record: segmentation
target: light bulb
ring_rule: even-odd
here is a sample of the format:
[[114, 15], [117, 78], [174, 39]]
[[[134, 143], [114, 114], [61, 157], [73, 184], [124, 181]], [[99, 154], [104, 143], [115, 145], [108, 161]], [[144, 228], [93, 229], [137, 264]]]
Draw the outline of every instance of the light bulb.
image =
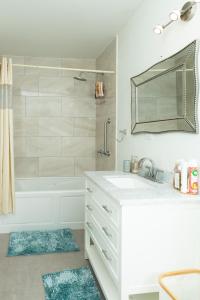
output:
[[163, 32], [163, 26], [158, 24], [158, 25], [155, 26], [154, 29], [153, 29], [155, 34], [162, 34]]
[[176, 21], [180, 18], [181, 14], [182, 13], [178, 10], [173, 10], [169, 15], [169, 16], [172, 21]]

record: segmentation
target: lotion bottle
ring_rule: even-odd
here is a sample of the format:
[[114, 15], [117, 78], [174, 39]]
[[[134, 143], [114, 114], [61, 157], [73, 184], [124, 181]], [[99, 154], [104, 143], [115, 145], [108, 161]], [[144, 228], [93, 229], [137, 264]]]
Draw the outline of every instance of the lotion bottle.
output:
[[174, 188], [180, 191], [181, 187], [181, 165], [183, 161], [181, 158], [181, 160], [177, 160], [175, 164], [174, 170], [174, 174], [173, 183]]
[[189, 193], [194, 195], [198, 194], [199, 187], [198, 186], [198, 163], [194, 160], [190, 161], [189, 160], [188, 167], [188, 179]]
[[181, 164], [181, 192], [184, 193], [188, 193], [188, 163], [186, 161], [182, 161]]

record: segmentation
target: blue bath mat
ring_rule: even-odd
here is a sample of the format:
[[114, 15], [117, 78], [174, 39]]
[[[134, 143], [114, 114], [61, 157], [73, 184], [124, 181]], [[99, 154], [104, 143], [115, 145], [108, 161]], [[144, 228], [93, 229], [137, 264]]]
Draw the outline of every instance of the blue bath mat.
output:
[[58, 229], [60, 230], [48, 231], [37, 231], [15, 232], [11, 233], [10, 236], [8, 250], [8, 256], [30, 255], [50, 253], [58, 253], [63, 252], [78, 251], [80, 250], [78, 246], [74, 240], [72, 232], [70, 229]]
[[45, 290], [45, 300], [101, 300], [100, 293], [98, 289], [93, 275], [89, 267], [82, 267], [78, 269], [70, 269], [59, 272], [46, 274], [42, 276], [44, 286]]

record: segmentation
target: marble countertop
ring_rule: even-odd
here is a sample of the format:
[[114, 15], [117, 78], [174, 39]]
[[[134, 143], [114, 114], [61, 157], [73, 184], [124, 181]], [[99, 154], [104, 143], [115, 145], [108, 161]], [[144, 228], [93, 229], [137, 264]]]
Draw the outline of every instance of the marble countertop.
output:
[[[168, 204], [200, 204], [200, 195], [194, 195], [182, 194], [181, 192], [174, 190], [171, 184], [163, 184], [157, 183], [141, 177], [137, 175], [129, 173], [125, 173], [118, 171], [96, 171], [92, 172], [85, 172], [85, 176], [88, 178], [104, 191], [106, 194], [116, 201], [120, 205], [137, 205]], [[146, 188], [137, 188], [131, 189], [123, 188], [119, 188], [114, 185], [107, 180], [106, 180], [105, 176], [118, 177], [126, 177], [138, 180], [143, 183], [146, 184]]]

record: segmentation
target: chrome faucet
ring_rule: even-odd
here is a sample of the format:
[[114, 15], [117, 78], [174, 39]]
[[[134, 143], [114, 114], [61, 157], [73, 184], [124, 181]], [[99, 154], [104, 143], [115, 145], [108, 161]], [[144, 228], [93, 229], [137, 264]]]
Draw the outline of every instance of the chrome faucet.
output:
[[[138, 163], [138, 165], [139, 173], [143, 171], [145, 171], [145, 169], [148, 169], [148, 174], [144, 173], [146, 174], [143, 176], [153, 177], [154, 175], [155, 165], [152, 159], [145, 157], [141, 159], [140, 159]], [[145, 162], [151, 163], [147, 166], [145, 166]]]
[[[155, 167], [155, 164], [152, 159], [145, 157], [141, 159], [140, 159], [138, 163], [138, 175], [139, 175], [152, 181], [159, 183], [169, 182], [171, 174], [169, 172], [159, 169]], [[146, 161], [147, 163], [145, 167], [145, 165]]]

